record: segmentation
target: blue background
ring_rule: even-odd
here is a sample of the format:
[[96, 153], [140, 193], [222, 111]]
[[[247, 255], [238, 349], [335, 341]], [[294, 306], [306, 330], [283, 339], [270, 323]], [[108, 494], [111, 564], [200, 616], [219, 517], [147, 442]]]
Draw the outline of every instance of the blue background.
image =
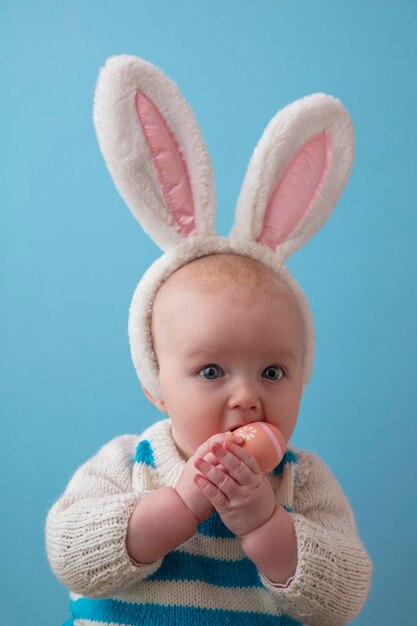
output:
[[417, 4], [414, 0], [329, 0], [185, 1], [8, 1], [0, 3], [1, 117], [1, 401], [1, 622], [10, 626], [33, 624], [56, 626], [67, 616], [67, 593], [50, 572], [45, 555], [43, 530], [46, 513], [77, 467], [109, 439], [121, 433], [138, 432], [161, 416], [142, 395], [130, 358], [127, 337], [127, 312], [135, 284], [159, 251], [139, 227], [116, 192], [98, 149], [92, 123], [92, 101], [98, 70], [108, 56], [127, 52], [150, 59], [176, 82], [195, 111], [209, 147], [217, 177], [219, 234], [226, 234], [232, 225], [235, 202], [249, 157], [268, 120], [285, 103], [319, 90], [338, 96], [350, 112], [356, 128], [356, 158], [350, 182], [331, 220], [288, 264], [310, 299], [317, 330], [317, 350], [314, 377], [304, 396], [293, 444], [317, 451], [334, 471], [352, 503], [360, 533], [374, 561], [373, 588], [357, 625], [415, 624], [417, 563], [416, 514], [416, 288]]

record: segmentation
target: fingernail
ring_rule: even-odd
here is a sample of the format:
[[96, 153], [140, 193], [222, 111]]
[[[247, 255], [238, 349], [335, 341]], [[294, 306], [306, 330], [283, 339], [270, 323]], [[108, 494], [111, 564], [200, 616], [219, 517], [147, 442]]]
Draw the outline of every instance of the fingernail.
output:
[[212, 451], [218, 456], [223, 456], [226, 454], [226, 450], [225, 449], [222, 445], [218, 444], [216, 447], [216, 449]]

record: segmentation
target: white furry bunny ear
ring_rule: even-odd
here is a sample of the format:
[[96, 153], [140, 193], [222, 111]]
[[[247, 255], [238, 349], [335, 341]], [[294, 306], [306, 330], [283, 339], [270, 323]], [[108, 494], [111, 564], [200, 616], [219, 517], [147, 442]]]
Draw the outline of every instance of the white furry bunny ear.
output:
[[314, 94], [292, 103], [277, 113], [265, 130], [253, 154], [246, 173], [237, 205], [235, 222], [231, 235], [235, 238], [257, 241], [277, 252], [282, 260], [304, 244], [328, 218], [338, 199], [348, 179], [353, 159], [354, 149], [353, 127], [348, 113], [336, 98], [323, 94]]
[[136, 57], [124, 55], [110, 58], [100, 72], [94, 100], [94, 121], [100, 147], [109, 170], [119, 192], [135, 217], [160, 247], [165, 250], [178, 244], [188, 237], [195, 235], [209, 236], [214, 234], [215, 202], [215, 187], [213, 173], [206, 147], [197, 123], [191, 110], [175, 84], [153, 65]]

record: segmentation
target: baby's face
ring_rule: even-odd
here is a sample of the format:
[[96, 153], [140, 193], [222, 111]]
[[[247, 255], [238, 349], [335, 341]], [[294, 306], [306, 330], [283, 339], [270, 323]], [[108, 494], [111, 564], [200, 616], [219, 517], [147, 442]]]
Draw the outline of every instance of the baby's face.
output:
[[187, 459], [193, 454], [199, 445], [216, 433], [225, 432], [253, 421], [266, 421], [278, 427], [288, 442], [296, 424], [302, 389], [303, 327], [299, 310], [290, 294], [268, 296], [244, 292], [239, 288], [221, 286], [204, 289], [200, 286], [186, 285], [182, 289], [156, 300], [153, 315], [153, 339], [159, 364], [162, 401], [159, 406], [171, 417], [173, 438], [183, 457]]

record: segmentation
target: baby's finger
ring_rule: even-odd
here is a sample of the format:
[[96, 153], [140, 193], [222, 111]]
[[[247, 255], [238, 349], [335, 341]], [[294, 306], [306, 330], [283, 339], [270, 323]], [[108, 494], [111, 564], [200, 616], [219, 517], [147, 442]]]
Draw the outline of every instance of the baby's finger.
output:
[[215, 467], [207, 462], [203, 459], [200, 458], [195, 461], [195, 466], [208, 480], [225, 494], [228, 498], [232, 498], [238, 487], [236, 481], [220, 468], [220, 466]]
[[[250, 474], [262, 474], [258, 461], [243, 448], [237, 445], [233, 442], [224, 442], [224, 451], [231, 453], [226, 456], [222, 456], [222, 453], [218, 454], [213, 451], [215, 455], [233, 477], [239, 482], [240, 482], [236, 474], [249, 481], [252, 477]], [[249, 470], [249, 474], [238, 464], [241, 463]]]
[[213, 442], [218, 441], [224, 442], [232, 436], [231, 431], [226, 433], [219, 433], [211, 437], [200, 445], [194, 454], [195, 457], [199, 456], [203, 457], [210, 452], [210, 449]]
[[209, 463], [216, 466], [217, 465], [219, 465], [219, 461], [218, 460], [210, 450], [203, 458]]
[[217, 463], [211, 452], [211, 445], [216, 442], [223, 444], [227, 441], [233, 439], [238, 445], [242, 445], [244, 443], [244, 439], [241, 437], [236, 437], [232, 435], [231, 431], [228, 431], [224, 433], [218, 433], [209, 438], [208, 440], [202, 443], [196, 451], [193, 456], [205, 458], [208, 462], [213, 463]]
[[[225, 449], [216, 442], [212, 447], [213, 454], [216, 456], [218, 462], [221, 463], [227, 474], [232, 477], [235, 482], [240, 486], [249, 485], [253, 480], [253, 473], [246, 463], [242, 460], [238, 458], [231, 452]], [[240, 449], [237, 445], [236, 448]]]
[[208, 480], [203, 476], [201, 474], [197, 474], [194, 478], [194, 482], [203, 494], [211, 503], [216, 509], [223, 507], [228, 503], [228, 499], [224, 493], [215, 485]]
[[239, 445], [243, 445], [244, 441], [243, 437], [239, 436], [235, 436], [231, 431], [228, 431], [223, 433], [218, 433], [209, 438], [207, 442], [209, 444], [209, 448], [215, 442], [222, 444], [228, 441], [233, 441]]

